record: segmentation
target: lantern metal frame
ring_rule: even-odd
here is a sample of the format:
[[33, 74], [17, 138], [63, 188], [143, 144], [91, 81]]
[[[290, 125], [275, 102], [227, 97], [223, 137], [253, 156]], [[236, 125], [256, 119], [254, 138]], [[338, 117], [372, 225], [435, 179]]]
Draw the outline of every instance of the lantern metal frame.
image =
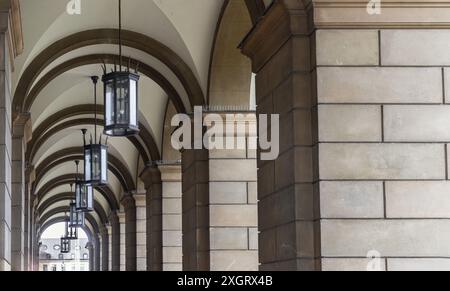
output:
[[86, 143], [86, 137], [87, 129], [82, 129], [83, 136], [84, 154], [84, 183], [88, 185], [95, 186], [103, 186], [108, 184], [108, 148], [107, 143], [108, 139], [106, 139], [104, 145], [102, 142], [102, 138], [101, 134], [97, 143], [97, 90], [98, 76], [92, 76], [91, 79], [94, 85], [94, 93], [95, 115], [94, 138], [90, 137], [90, 143]]
[[71, 249], [71, 240], [65, 237], [61, 237], [60, 244], [60, 253], [62, 254], [66, 254], [70, 253]]
[[136, 64], [135, 73], [130, 72], [131, 62], [129, 58], [126, 70], [122, 70], [123, 61], [122, 54], [122, 11], [121, 0], [119, 0], [119, 71], [115, 63], [113, 72], [107, 73], [106, 65], [103, 63], [103, 76], [102, 80], [104, 84], [104, 133], [109, 136], [121, 137], [137, 135], [139, 132], [139, 117], [138, 102], [139, 91], [138, 86], [140, 77], [138, 74], [138, 64]]
[[75, 161], [77, 167], [75, 185], [75, 202], [76, 210], [79, 212], [90, 212], [94, 210], [94, 191], [92, 186], [87, 184], [82, 180], [79, 179], [79, 170], [78, 168], [79, 164], [79, 160]]
[[78, 211], [76, 207], [76, 203], [72, 202], [70, 205], [70, 217], [68, 226], [72, 228], [80, 228], [85, 226], [85, 212], [81, 211]]
[[78, 228], [76, 227], [70, 226], [71, 222], [70, 221], [70, 217], [67, 217], [66, 215], [65, 228], [65, 238], [69, 239], [70, 240], [78, 240]]

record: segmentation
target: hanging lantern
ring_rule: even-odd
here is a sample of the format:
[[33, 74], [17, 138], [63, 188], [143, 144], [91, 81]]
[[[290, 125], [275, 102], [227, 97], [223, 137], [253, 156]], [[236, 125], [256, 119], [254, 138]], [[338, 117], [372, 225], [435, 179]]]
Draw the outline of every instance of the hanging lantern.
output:
[[85, 213], [82, 211], [78, 211], [76, 207], [76, 203], [71, 203], [70, 206], [70, 221], [68, 226], [72, 228], [75, 228], [84, 227], [85, 223]]
[[60, 253], [65, 254], [66, 254], [70, 253], [71, 249], [70, 244], [71, 246], [71, 240], [65, 237], [63, 237], [61, 238], [60, 249]]
[[[108, 161], [107, 150], [108, 152], [107, 139], [103, 145], [102, 142], [102, 137], [101, 135], [97, 144], [97, 112], [95, 109], [95, 119], [94, 136], [94, 140], [92, 140], [92, 135], [89, 144], [86, 143], [86, 134], [87, 130], [85, 129], [82, 130], [83, 134], [84, 150], [84, 183], [88, 185], [95, 186], [102, 186], [108, 184]], [[98, 80], [97, 76], [90, 77], [94, 84], [94, 92], [95, 108], [97, 108], [97, 99], [96, 88]]]
[[104, 114], [105, 120], [104, 133], [109, 136], [129, 136], [139, 134], [138, 99], [138, 85], [139, 77], [136, 65], [135, 73], [130, 72], [131, 63], [128, 61], [128, 66], [122, 71], [122, 42], [121, 40], [122, 26], [121, 0], [119, 0], [119, 71], [114, 64], [114, 70], [107, 74], [106, 65], [102, 66], [104, 74], [102, 80], [104, 84]]
[[70, 217], [66, 217], [65, 226], [65, 238], [69, 239], [70, 240], [77, 240], [78, 238], [78, 228], [76, 227], [72, 227], [70, 226], [71, 222], [70, 221]]
[[75, 184], [75, 200], [76, 210], [79, 212], [88, 212], [93, 211], [94, 202], [93, 191], [93, 187], [90, 185], [88, 185], [83, 181], [78, 178], [79, 170], [78, 172], [79, 161], [75, 161], [77, 168], [77, 174]]

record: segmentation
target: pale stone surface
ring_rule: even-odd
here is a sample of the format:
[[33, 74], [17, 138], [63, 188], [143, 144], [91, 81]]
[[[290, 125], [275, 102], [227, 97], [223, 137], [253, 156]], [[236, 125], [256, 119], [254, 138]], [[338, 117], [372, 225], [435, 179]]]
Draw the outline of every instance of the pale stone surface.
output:
[[327, 257], [366, 257], [369, 251], [375, 250], [380, 253], [382, 257], [446, 257], [450, 255], [450, 250], [448, 246], [450, 242], [450, 221], [446, 220], [323, 220], [321, 223], [321, 234], [322, 256]]
[[[367, 271], [369, 266], [371, 266], [371, 259], [347, 258], [323, 258], [322, 261], [322, 271], [328, 271], [332, 272], [339, 271], [354, 271], [358, 272], [363, 271]], [[380, 271], [385, 271], [386, 269], [385, 260], [380, 258]]]
[[182, 246], [182, 235], [181, 231], [163, 231], [163, 244], [164, 246], [177, 247]]
[[450, 218], [450, 182], [432, 181], [422, 181], [418, 182], [412, 181], [404, 182], [401, 181], [397, 182], [386, 182], [386, 208], [388, 218]]
[[257, 228], [250, 228], [248, 229], [249, 235], [249, 249], [252, 250], [258, 250], [258, 240], [259, 232]]
[[408, 259], [399, 259], [395, 258], [393, 259], [388, 259], [388, 265], [389, 271], [450, 271], [450, 259], [430, 258]]
[[167, 263], [180, 263], [180, 258], [182, 258], [182, 248], [180, 247], [163, 247], [163, 254], [164, 262]]
[[381, 64], [384, 66], [445, 66], [450, 65], [450, 52], [448, 48], [450, 47], [450, 30], [446, 29], [401, 29], [393, 30], [381, 30]]
[[442, 103], [443, 95], [442, 73], [440, 68], [336, 68], [332, 67], [326, 68], [317, 68], [318, 88], [318, 99], [319, 103]]
[[212, 250], [239, 250], [237, 249], [243, 250], [248, 249], [248, 243], [249, 241], [248, 236], [248, 232], [247, 228], [210, 228], [210, 242]]
[[393, 179], [445, 179], [445, 149], [443, 145], [429, 144], [321, 144], [319, 157], [320, 161], [320, 176], [322, 180], [332, 180], [336, 179], [353, 180], [384, 179], [388, 180]]
[[346, 65], [379, 65], [379, 55], [378, 30], [318, 30], [316, 33], [317, 65], [322, 66], [333, 65], [337, 65], [341, 66]]
[[381, 106], [375, 106], [341, 105], [319, 105], [318, 111], [319, 117], [319, 141], [326, 142], [342, 141], [343, 142], [354, 142], [358, 141], [373, 142], [377, 141], [381, 142], [382, 138]]
[[320, 182], [320, 203], [321, 209], [320, 213], [322, 218], [384, 218], [383, 186], [382, 182]]
[[181, 198], [182, 189], [182, 185], [181, 182], [164, 182], [162, 185], [162, 191], [164, 198]]
[[[209, 164], [210, 166], [210, 181], [257, 181], [256, 160], [210, 160]], [[239, 171], [235, 170], [239, 168]]]
[[164, 214], [163, 223], [163, 229], [166, 230], [180, 230], [182, 226], [181, 223], [182, 223], [182, 219], [180, 214]]
[[256, 205], [210, 205], [210, 227], [219, 226], [257, 226], [257, 209]]
[[181, 200], [176, 198], [175, 199], [169, 198], [167, 199], [163, 199], [163, 213], [166, 214], [177, 214], [181, 213], [182, 210], [181, 205]]
[[258, 271], [258, 251], [211, 251], [210, 257], [211, 263], [211, 271]]
[[247, 183], [243, 182], [210, 182], [210, 204], [247, 204]]
[[407, 105], [403, 106], [385, 106], [384, 113], [384, 122], [385, 140], [394, 142], [398, 141], [403, 142], [441, 142], [450, 141], [450, 106], [442, 105], [421, 106], [415, 105]]
[[163, 263], [163, 271], [176, 272], [180, 272], [184, 269], [182, 269], [182, 265], [180, 262], [179, 264], [175, 263]]

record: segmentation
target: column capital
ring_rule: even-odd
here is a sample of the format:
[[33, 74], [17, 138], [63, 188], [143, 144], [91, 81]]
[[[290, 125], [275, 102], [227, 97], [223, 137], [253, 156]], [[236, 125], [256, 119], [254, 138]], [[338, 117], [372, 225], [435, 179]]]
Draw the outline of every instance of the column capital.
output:
[[181, 164], [179, 165], [162, 165], [158, 166], [159, 170], [161, 174], [161, 180], [165, 182], [178, 182], [182, 180], [182, 168]]
[[111, 211], [111, 212], [108, 218], [109, 222], [111, 225], [115, 223], [118, 224], [119, 222], [119, 218], [117, 212], [118, 211]]
[[146, 193], [142, 193], [144, 194], [134, 194], [133, 197], [134, 198], [136, 207], [145, 207], [146, 205]]
[[303, 1], [293, 0], [276, 0], [273, 4], [245, 38], [240, 44], [241, 52], [252, 60], [253, 72], [257, 73], [281, 46], [290, 38], [294, 35], [302, 35], [307, 36], [313, 31], [314, 25], [312, 14], [308, 0]]
[[153, 165], [152, 166], [148, 166], [144, 169], [140, 175], [140, 177], [144, 184], [147, 191], [153, 184], [157, 184], [161, 183], [161, 173], [158, 167]]
[[31, 140], [32, 136], [31, 115], [31, 114], [27, 112], [28, 113], [13, 113], [13, 138], [24, 138], [26, 143]]
[[136, 206], [136, 202], [133, 196], [134, 195], [127, 194], [125, 195], [124, 195], [120, 202], [124, 206], [125, 210], [135, 208]]

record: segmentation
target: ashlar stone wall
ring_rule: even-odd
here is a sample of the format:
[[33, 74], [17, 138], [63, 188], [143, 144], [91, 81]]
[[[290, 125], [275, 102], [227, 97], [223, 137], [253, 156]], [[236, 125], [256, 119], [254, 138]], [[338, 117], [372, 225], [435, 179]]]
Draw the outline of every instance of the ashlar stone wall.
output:
[[448, 144], [450, 140], [450, 70], [450, 30], [418, 29], [320, 29], [315, 32], [316, 42], [319, 160], [322, 270], [366, 270], [369, 262], [368, 253], [375, 250], [381, 257], [380, 270], [421, 270], [450, 269], [450, 222], [450, 188], [448, 162]]

